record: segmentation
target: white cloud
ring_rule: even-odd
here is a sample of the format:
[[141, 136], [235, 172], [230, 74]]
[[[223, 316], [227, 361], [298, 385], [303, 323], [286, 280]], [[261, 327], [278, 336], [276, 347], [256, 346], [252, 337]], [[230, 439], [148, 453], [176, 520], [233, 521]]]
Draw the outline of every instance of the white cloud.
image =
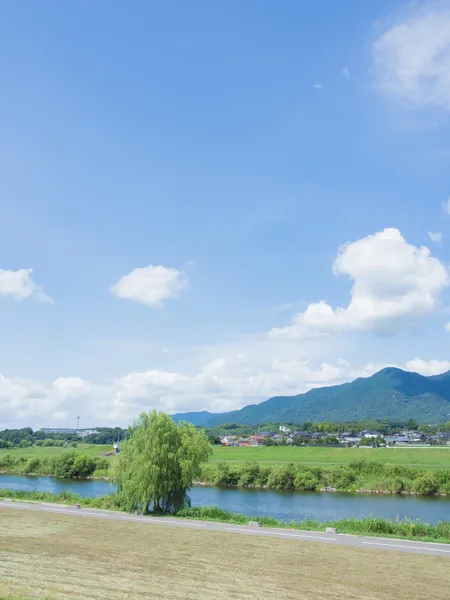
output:
[[437, 232], [433, 233], [434, 232], [428, 232], [429, 237], [431, 241], [437, 243], [441, 243], [443, 238], [443, 234], [441, 232]]
[[0, 296], [9, 296], [17, 300], [22, 300], [26, 298], [32, 297], [44, 302], [54, 302], [51, 298], [44, 293], [43, 289], [34, 282], [31, 277], [33, 270], [31, 269], [20, 269], [16, 271], [12, 270], [0, 270]]
[[[75, 377], [60, 377], [50, 384], [25, 379], [0, 377], [2, 421], [12, 427], [29, 425], [36, 427], [63, 424], [75, 426], [77, 416], [81, 415], [82, 424], [87, 427], [99, 425], [125, 425], [140, 412], [154, 409], [163, 410], [171, 413], [205, 409], [214, 412], [228, 411], [278, 395], [293, 395], [319, 387], [339, 384], [360, 377], [367, 377], [389, 365], [370, 363], [357, 368], [341, 358], [333, 361], [314, 362], [293, 358], [284, 360], [276, 358], [260, 365], [242, 355], [238, 354], [227, 358], [218, 358], [206, 364], [196, 372], [192, 374], [161, 370], [152, 370], [130, 373], [102, 385], [96, 385]], [[434, 375], [450, 369], [450, 361], [432, 360], [428, 361], [416, 358], [407, 362], [403, 368], [427, 375]]]
[[444, 287], [449, 283], [448, 273], [444, 265], [436, 258], [432, 257], [428, 248], [422, 247], [418, 248], [406, 242], [398, 229], [390, 228], [352, 243], [348, 243], [341, 247], [334, 264], [333, 271], [335, 275], [348, 275], [353, 282], [350, 302], [347, 308], [339, 307], [333, 308], [323, 301], [309, 305], [304, 312], [299, 313], [295, 316], [291, 325], [270, 330], [269, 336], [273, 338], [298, 339], [310, 336], [328, 334], [350, 329], [370, 330], [382, 333], [393, 333], [399, 329], [406, 326], [437, 307]]
[[342, 74], [345, 78], [345, 79], [349, 80], [351, 76], [350, 73], [349, 69], [347, 67], [342, 70]]
[[164, 300], [177, 297], [187, 286], [187, 280], [184, 273], [173, 268], [167, 268], [163, 266], [150, 266], [143, 268], [136, 268], [127, 275], [123, 276], [111, 289], [112, 293], [121, 298], [133, 300], [147, 305], [151, 307], [162, 307]]
[[446, 323], [445, 327], [446, 331], [450, 333], [450, 322]]
[[450, 361], [443, 361], [434, 359], [427, 361], [416, 357], [416, 358], [411, 360], [407, 362], [405, 366], [405, 370], [419, 373], [425, 376], [429, 376], [436, 375], [446, 372], [450, 370]]
[[324, 87], [322, 84], [318, 83], [317, 83], [312, 86], [314, 90], [321, 91], [325, 88]]
[[448, 216], [450, 216], [450, 196], [449, 198], [443, 205], [444, 214], [445, 214]]
[[450, 110], [450, 7], [448, 3], [428, 4], [406, 17], [404, 16], [383, 33], [372, 46], [376, 72], [377, 83], [384, 91], [407, 101], [417, 106], [435, 106]]

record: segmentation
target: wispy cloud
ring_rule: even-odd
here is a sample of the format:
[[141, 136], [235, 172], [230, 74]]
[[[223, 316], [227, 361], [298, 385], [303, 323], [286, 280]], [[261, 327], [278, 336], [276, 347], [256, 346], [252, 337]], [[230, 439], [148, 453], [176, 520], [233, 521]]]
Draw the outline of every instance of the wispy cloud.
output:
[[432, 242], [438, 243], [442, 242], [443, 236], [444, 235], [440, 232], [428, 232], [429, 237]]
[[443, 209], [444, 213], [448, 216], [450, 216], [450, 196], [447, 201], [443, 203]]
[[383, 33], [373, 44], [373, 52], [377, 84], [385, 92], [407, 101], [416, 106], [435, 106], [450, 110], [450, 9], [448, 2], [432, 3], [424, 5], [405, 18], [404, 16]]
[[324, 87], [321, 83], [317, 83], [312, 86], [314, 90], [318, 91], [322, 91], [324, 88]]
[[349, 69], [346, 67], [342, 70], [342, 74], [345, 78], [345, 79], [349, 80], [351, 76], [350, 73]]

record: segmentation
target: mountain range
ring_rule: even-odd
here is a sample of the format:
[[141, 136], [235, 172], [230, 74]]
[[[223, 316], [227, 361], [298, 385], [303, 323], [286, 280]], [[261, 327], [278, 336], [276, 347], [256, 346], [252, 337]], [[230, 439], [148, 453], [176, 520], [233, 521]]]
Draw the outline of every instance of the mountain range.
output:
[[333, 386], [312, 389], [308, 392], [292, 396], [276, 396], [260, 403], [246, 406], [239, 410], [221, 413], [211, 413], [207, 411], [182, 413], [172, 415], [175, 421], [185, 420], [202, 427], [213, 427], [227, 423], [250, 425], [261, 423], [268, 423], [318, 421], [344, 422], [377, 419], [388, 419], [392, 421], [406, 421], [411, 418], [423, 423], [436, 423], [450, 421], [450, 371], [440, 375], [426, 377], [417, 373], [404, 371], [390, 366], [366, 378], [359, 378], [351, 382]]

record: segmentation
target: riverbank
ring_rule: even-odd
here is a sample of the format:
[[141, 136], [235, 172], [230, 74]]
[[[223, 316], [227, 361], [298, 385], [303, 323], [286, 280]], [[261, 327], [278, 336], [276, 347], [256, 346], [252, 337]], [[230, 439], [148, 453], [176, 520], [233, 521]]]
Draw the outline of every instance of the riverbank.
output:
[[[241, 488], [295, 491], [328, 491], [414, 495], [435, 495], [450, 496], [450, 468], [430, 469], [405, 466], [365, 460], [351, 462], [344, 466], [321, 468], [292, 463], [270, 466], [254, 461], [248, 461], [242, 464], [224, 461], [207, 463], [203, 466], [201, 479], [196, 484], [217, 486], [223, 488]], [[11, 474], [52, 476], [74, 479], [91, 479], [108, 480], [111, 462], [103, 457], [92, 458], [77, 452], [70, 452], [51, 460], [27, 459], [22, 456], [3, 455], [0, 460], [0, 471]]]
[[[420, 520], [404, 519], [391, 520], [382, 518], [370, 517], [359, 519], [353, 518], [322, 521], [310, 519], [299, 521], [291, 521], [287, 523], [276, 518], [245, 515], [231, 512], [215, 506], [204, 506], [180, 509], [176, 514], [176, 518], [190, 519], [237, 524], [246, 524], [250, 521], [256, 521], [263, 527], [282, 528], [306, 531], [324, 531], [326, 527], [336, 527], [340, 533], [360, 535], [386, 537], [402, 539], [445, 543], [450, 544], [450, 521], [444, 521], [431, 525]], [[46, 492], [0, 489], [0, 499], [6, 499], [15, 502], [34, 502], [66, 505], [73, 506], [78, 504], [82, 507], [107, 510], [121, 511], [120, 503], [116, 494], [94, 498], [87, 498], [65, 490], [58, 494]], [[156, 515], [164, 519], [164, 515]]]

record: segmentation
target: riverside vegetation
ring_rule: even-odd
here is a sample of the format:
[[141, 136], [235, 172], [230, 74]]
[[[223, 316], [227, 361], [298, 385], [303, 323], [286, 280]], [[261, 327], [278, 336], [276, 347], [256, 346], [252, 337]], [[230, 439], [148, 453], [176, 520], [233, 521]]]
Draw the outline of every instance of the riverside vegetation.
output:
[[[302, 491], [332, 490], [404, 494], [409, 493], [425, 495], [437, 494], [450, 495], [450, 468], [431, 469], [388, 464], [380, 462], [359, 460], [347, 464], [329, 468], [307, 466], [291, 463], [276, 465], [265, 465], [255, 461], [248, 461], [241, 464], [224, 461], [204, 464], [198, 473], [197, 482], [222, 487], [264, 488], [281, 490]], [[102, 457], [92, 457], [80, 452], [67, 452], [51, 459], [29, 458], [7, 454], [0, 456], [0, 470], [12, 473], [43, 475], [65, 478], [109, 478], [111, 461]]]
[[[431, 525], [419, 520], [399, 519], [392, 521], [388, 519], [369, 517], [361, 519], [354, 518], [321, 522], [317, 520], [290, 521], [289, 523], [270, 517], [249, 516], [235, 513], [214, 506], [194, 507], [187, 506], [174, 511], [175, 516], [182, 518], [238, 524], [246, 524], [251, 520], [258, 521], [264, 527], [287, 528], [308, 531], [322, 531], [327, 527], [336, 527], [339, 532], [358, 535], [371, 535], [447, 543], [450, 543], [450, 522], [441, 522]], [[107, 510], [119, 510], [123, 509], [119, 496], [115, 494], [94, 498], [86, 498], [65, 490], [58, 494], [46, 492], [0, 489], [0, 498], [19, 501], [45, 502], [71, 505], [80, 504], [80, 506]]]

